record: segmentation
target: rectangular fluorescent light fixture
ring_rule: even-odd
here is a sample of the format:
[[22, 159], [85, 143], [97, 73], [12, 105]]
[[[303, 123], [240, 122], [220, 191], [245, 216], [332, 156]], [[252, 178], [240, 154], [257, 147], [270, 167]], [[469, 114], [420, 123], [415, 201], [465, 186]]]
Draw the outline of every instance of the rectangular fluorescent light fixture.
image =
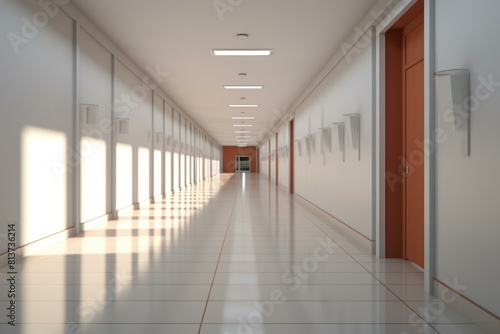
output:
[[231, 108], [256, 108], [260, 106], [256, 104], [230, 104], [232, 105], [227, 105]]
[[248, 147], [248, 145], [244, 144], [246, 145], [237, 145], [237, 147]]
[[256, 117], [246, 116], [239, 116], [237, 117], [231, 117], [232, 120], [254, 120], [255, 118]]
[[273, 50], [269, 49], [212, 49], [211, 51], [213, 56], [270, 56], [273, 54]]
[[248, 145], [248, 140], [236, 140], [236, 142], [243, 143], [247, 143]]
[[248, 139], [252, 137], [250, 136], [246, 136], [248, 135], [244, 136], [236, 136], [236, 139]]
[[252, 131], [242, 130], [236, 130], [238, 131], [233, 131], [237, 134], [250, 134], [251, 132]]
[[233, 127], [253, 127], [253, 125], [251, 124], [234, 124]]
[[224, 89], [229, 90], [258, 90], [263, 89], [263, 86], [261, 85], [224, 85]]

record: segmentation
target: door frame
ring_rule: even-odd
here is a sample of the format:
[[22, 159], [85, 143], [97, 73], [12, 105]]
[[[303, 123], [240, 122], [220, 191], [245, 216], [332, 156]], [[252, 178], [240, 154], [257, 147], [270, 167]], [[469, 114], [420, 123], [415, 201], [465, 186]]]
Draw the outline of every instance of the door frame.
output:
[[[435, 52], [435, 5], [433, 0], [424, 0], [424, 95], [424, 138], [426, 138], [426, 157], [424, 167], [425, 174], [424, 187], [424, 261], [425, 265], [424, 274], [424, 281], [425, 291], [430, 294], [434, 294], [435, 260], [435, 153], [434, 145], [435, 141], [435, 118], [435, 85], [433, 75], [435, 71], [435, 62], [434, 58]], [[377, 131], [376, 140], [376, 214], [376, 255], [384, 259], [386, 243], [385, 234], [385, 181], [385, 138], [386, 134], [385, 123], [385, 84], [385, 32], [415, 4], [418, 0], [403, 0], [386, 13], [386, 17], [377, 25], [375, 34], [376, 44], [374, 62], [375, 60], [375, 71], [376, 127]]]
[[[251, 172], [251, 156], [247, 155], [239, 155], [235, 156], [235, 171], [236, 173], [241, 172]], [[242, 157], [244, 157], [249, 159], [249, 167], [248, 171], [240, 171], [239, 168], [238, 160]]]
[[295, 144], [294, 137], [294, 119], [292, 118], [289, 122], [289, 141], [288, 145], [289, 151], [289, 170], [290, 168], [289, 175], [289, 182], [290, 186], [289, 188], [290, 194], [294, 194], [294, 159], [295, 161], [294, 152], [294, 142]]

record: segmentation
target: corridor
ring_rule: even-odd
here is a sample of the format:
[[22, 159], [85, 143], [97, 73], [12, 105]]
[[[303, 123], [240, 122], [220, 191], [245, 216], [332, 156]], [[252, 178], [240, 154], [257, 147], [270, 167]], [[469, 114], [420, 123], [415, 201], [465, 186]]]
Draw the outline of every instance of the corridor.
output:
[[[303, 333], [373, 334], [438, 333], [484, 333], [448, 305], [423, 294], [423, 274], [409, 263], [401, 260], [374, 258], [367, 246], [366, 239], [304, 201], [283, 191], [258, 174], [238, 174], [222, 174], [142, 209], [121, 216], [118, 220], [88, 228], [81, 237], [72, 238], [27, 258], [18, 265], [17, 326], [0, 325], [0, 333], [37, 334], [86, 333], [91, 334], [228, 333], [282, 334]], [[7, 296], [6, 274], [2, 273], [0, 297]]]

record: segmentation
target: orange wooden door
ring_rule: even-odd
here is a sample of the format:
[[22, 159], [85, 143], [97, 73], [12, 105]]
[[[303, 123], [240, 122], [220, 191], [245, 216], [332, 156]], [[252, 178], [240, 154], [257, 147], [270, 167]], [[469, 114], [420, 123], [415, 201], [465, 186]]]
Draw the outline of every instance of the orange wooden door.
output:
[[403, 75], [404, 97], [404, 134], [405, 168], [404, 191], [404, 232], [405, 258], [424, 268], [424, 161], [425, 155], [422, 149], [424, 141], [424, 31], [423, 16], [419, 16], [406, 27], [403, 32], [403, 61], [404, 71]]

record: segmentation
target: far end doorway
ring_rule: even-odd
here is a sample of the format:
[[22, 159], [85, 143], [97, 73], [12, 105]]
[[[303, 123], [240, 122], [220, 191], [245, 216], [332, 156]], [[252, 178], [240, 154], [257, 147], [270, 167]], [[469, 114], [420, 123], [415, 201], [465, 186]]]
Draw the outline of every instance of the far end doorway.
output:
[[250, 156], [236, 156], [236, 172], [250, 172]]

